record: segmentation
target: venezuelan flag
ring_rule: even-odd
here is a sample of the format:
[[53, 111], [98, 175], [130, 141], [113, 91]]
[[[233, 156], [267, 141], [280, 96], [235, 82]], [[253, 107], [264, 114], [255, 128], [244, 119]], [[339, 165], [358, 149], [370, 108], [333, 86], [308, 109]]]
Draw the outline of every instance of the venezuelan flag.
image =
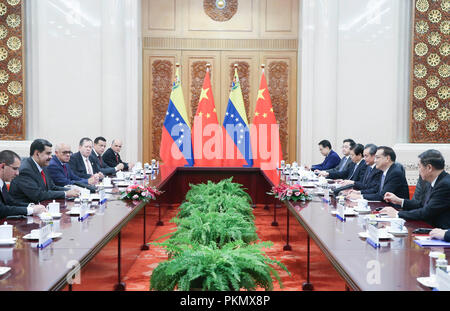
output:
[[179, 76], [179, 69], [177, 64], [176, 73], [176, 78], [173, 84], [171, 95], [163, 126], [160, 150], [160, 156], [165, 165], [170, 166], [193, 166], [194, 164], [191, 136], [191, 130], [186, 109]]
[[236, 66], [235, 67], [235, 72], [231, 90], [223, 124], [224, 136], [224, 153], [223, 166], [236, 166], [253, 167], [253, 161], [249, 125], [247, 118], [240, 84]]

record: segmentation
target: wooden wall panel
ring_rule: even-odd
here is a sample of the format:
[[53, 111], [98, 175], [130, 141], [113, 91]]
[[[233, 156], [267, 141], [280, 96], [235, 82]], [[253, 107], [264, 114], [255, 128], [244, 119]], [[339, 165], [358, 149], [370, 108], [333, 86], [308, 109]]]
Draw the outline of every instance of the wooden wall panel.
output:
[[293, 161], [296, 159], [296, 149], [297, 137], [296, 133], [297, 115], [297, 107], [296, 103], [297, 93], [296, 83], [297, 69], [297, 57], [296, 53], [276, 53], [265, 53], [262, 58], [266, 66], [266, 77], [274, 111], [277, 121], [280, 125], [280, 137], [282, 148], [284, 158]]
[[144, 85], [143, 90], [143, 158], [146, 163], [152, 159], [156, 159], [160, 160], [159, 151], [162, 129], [170, 97], [172, 85], [175, 75], [175, 65], [181, 58], [181, 53], [176, 51], [169, 52], [167, 51], [144, 51], [143, 70], [143, 81]]
[[227, 51], [222, 53], [222, 80], [221, 84], [222, 96], [222, 106], [220, 110], [220, 118], [223, 120], [226, 110], [231, 89], [232, 82], [234, 75], [234, 65], [237, 64], [238, 74], [241, 84], [242, 94], [249, 124], [253, 117], [255, 107], [257, 90], [259, 86], [258, 82], [259, 52], [245, 52], [241, 51], [237, 52]]
[[182, 67], [183, 71], [182, 82], [183, 90], [190, 120], [192, 126], [194, 117], [197, 110], [199, 97], [200, 95], [206, 70], [206, 65], [208, 62], [211, 66], [211, 80], [216, 107], [220, 107], [220, 52], [214, 51], [182, 51]]

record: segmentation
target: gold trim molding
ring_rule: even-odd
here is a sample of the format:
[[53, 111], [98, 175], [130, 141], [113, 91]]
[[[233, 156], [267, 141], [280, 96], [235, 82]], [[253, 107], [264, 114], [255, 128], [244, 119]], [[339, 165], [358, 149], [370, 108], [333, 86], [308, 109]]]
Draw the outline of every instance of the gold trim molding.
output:
[[143, 49], [159, 49], [182, 50], [221, 50], [219, 51], [228, 50], [273, 50], [294, 51], [298, 50], [298, 39], [200, 39], [178, 38], [163, 38], [143, 37]]

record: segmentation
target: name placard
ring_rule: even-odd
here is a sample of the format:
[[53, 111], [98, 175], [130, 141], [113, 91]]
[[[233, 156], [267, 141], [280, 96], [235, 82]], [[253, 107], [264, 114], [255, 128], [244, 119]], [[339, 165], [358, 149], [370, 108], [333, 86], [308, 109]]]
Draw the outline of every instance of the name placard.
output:
[[89, 207], [88, 203], [84, 201], [85, 202], [82, 202], [80, 209], [80, 214], [78, 219], [81, 221], [85, 220], [89, 215], [88, 213]]
[[52, 240], [50, 237], [51, 231], [52, 233], [52, 225], [50, 224], [47, 225], [39, 229], [39, 234], [38, 232], [39, 239], [37, 247], [42, 249], [49, 245], [52, 241]]
[[342, 204], [338, 204], [337, 206], [337, 210], [336, 217], [343, 222], [345, 222], [346, 221], [345, 216], [345, 206]]
[[377, 224], [373, 224], [369, 223], [367, 225], [367, 229], [369, 237], [366, 240], [369, 244], [376, 248], [380, 247], [379, 234], [379, 230]]

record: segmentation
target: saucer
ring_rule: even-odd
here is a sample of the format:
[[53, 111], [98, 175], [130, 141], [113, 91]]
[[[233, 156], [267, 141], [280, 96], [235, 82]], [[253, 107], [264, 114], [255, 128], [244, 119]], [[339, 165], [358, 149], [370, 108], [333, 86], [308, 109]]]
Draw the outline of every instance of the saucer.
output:
[[[355, 211], [351, 209], [348, 209], [344, 211], [344, 215], [347, 216], [355, 216], [359, 214]], [[331, 214], [336, 215], [337, 213], [337, 211], [332, 211]]]
[[437, 283], [435, 278], [433, 277], [420, 277], [416, 280], [421, 284], [425, 286], [430, 288], [434, 288], [437, 287]]
[[[80, 212], [82, 211], [71, 211], [73, 210], [66, 212], [66, 214], [71, 215], [80, 215]], [[95, 214], [95, 210], [87, 210], [86, 213], [89, 214]]]
[[[378, 238], [381, 240], [392, 239], [395, 237], [392, 234], [388, 233], [386, 233], [387, 234]], [[369, 233], [366, 231], [358, 233], [359, 237], [363, 238], [367, 238], [369, 237]]]
[[[52, 232], [49, 234], [49, 238], [56, 239], [56, 238], [60, 238], [62, 235], [62, 233], [58, 232]], [[39, 237], [32, 236], [31, 233], [27, 234], [28, 235], [23, 236], [23, 239], [30, 240], [39, 240]]]
[[0, 276], [4, 275], [5, 274], [11, 270], [11, 268], [9, 267], [0, 267]]
[[370, 208], [366, 209], [360, 209], [357, 207], [356, 207], [353, 209], [357, 212], [359, 213], [357, 214], [367, 214], [371, 213], [371, 209]]
[[17, 238], [13, 238], [9, 239], [0, 239], [0, 245], [11, 245], [16, 243]]
[[61, 218], [62, 214], [63, 213], [54, 213], [56, 214], [51, 214], [52, 218]]
[[396, 231], [392, 229], [390, 228], [392, 227], [387, 227], [387, 231], [390, 233], [391, 233], [395, 235], [399, 235], [408, 234], [408, 229], [404, 226], [403, 225], [403, 230], [401, 231]]

